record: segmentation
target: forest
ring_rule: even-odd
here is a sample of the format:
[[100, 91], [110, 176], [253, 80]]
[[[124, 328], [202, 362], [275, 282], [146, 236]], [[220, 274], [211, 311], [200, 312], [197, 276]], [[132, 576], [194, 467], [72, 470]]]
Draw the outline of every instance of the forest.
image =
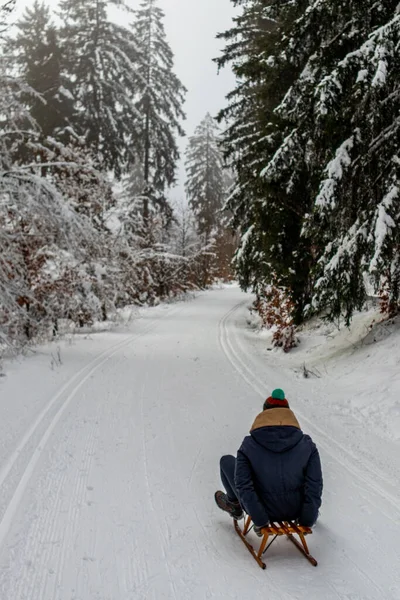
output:
[[[217, 116], [204, 110], [205, 117], [187, 141], [185, 196], [179, 204], [170, 200], [181, 158], [177, 143], [184, 134], [184, 104], [186, 89], [174, 71], [174, 59], [164, 26], [164, 14], [155, 0], [144, 0], [136, 5], [118, 0], [61, 0], [55, 11], [36, 0], [15, 23], [10, 20], [15, 0], [1, 2], [0, 110], [0, 333], [3, 347], [19, 348], [31, 340], [54, 335], [67, 323], [81, 326], [105, 319], [129, 304], [154, 304], [196, 289], [204, 289], [215, 281], [237, 278], [242, 288], [256, 293], [256, 307], [266, 327], [275, 327], [275, 342], [288, 351], [295, 343], [295, 329], [315, 314], [348, 326], [355, 312], [362, 309], [368, 297], [378, 299], [383, 313], [390, 317], [398, 313], [400, 293], [399, 107], [400, 11], [397, 0], [336, 3], [332, 0], [231, 0], [238, 13], [229, 30], [217, 34], [225, 49], [215, 59], [216, 69], [232, 68], [236, 82]], [[126, 26], [118, 25], [108, 17], [111, 4], [126, 12]]]
[[277, 343], [288, 349], [294, 342], [294, 328], [316, 314], [339, 324], [349, 324], [355, 311], [363, 309], [367, 297], [377, 297], [386, 316], [398, 313], [400, 292], [400, 207], [399, 188], [400, 166], [399, 144], [400, 110], [400, 6], [396, 0], [337, 1], [331, 0], [232, 0], [239, 12], [233, 27], [219, 36], [225, 43], [225, 51], [217, 60], [219, 67], [231, 64], [238, 81], [219, 117], [228, 124], [223, 139], [224, 153], [234, 166], [237, 181], [226, 205], [233, 215], [232, 225], [240, 230], [240, 247], [235, 260], [237, 275], [242, 286], [256, 291], [258, 309], [266, 325], [277, 327]]
[[[27, 7], [22, 17], [13, 21], [14, 0], [0, 3], [1, 24], [0, 87], [0, 332], [2, 348], [18, 350], [32, 341], [50, 338], [71, 325], [79, 327], [107, 319], [127, 305], [152, 305], [210, 285], [215, 279], [231, 279], [231, 260], [235, 242], [222, 211], [233, 177], [224, 167], [219, 127], [208, 113], [187, 142], [187, 196], [172, 206], [169, 193], [175, 183], [179, 158], [178, 141], [183, 135], [185, 87], [174, 72], [174, 60], [164, 27], [164, 14], [154, 0], [144, 0], [134, 8], [118, 0], [62, 0], [54, 11], [38, 0]], [[113, 4], [126, 14], [124, 27], [110, 20], [108, 8]]]

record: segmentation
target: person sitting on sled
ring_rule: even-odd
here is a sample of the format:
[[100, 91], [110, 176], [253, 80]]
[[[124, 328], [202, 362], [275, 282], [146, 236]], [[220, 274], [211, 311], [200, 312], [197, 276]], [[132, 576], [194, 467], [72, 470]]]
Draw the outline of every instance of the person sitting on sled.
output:
[[317, 519], [321, 502], [323, 484], [320, 457], [316, 445], [309, 436], [304, 434], [281, 389], [276, 389], [264, 403], [263, 412], [257, 416], [248, 436], [244, 440], [237, 454], [236, 460], [233, 456], [223, 456], [220, 461], [221, 479], [227, 493], [218, 490], [214, 496], [218, 506], [236, 520], [243, 518], [243, 510], [252, 518], [255, 532], [261, 536], [261, 530], [273, 521], [296, 521], [299, 525], [312, 527]]

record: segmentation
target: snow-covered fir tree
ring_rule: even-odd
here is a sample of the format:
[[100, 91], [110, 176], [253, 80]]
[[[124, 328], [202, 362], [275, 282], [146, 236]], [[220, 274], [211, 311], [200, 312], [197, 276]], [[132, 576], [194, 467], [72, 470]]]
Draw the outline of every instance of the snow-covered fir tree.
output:
[[208, 250], [204, 255], [204, 286], [213, 273], [217, 276], [226, 277], [230, 270], [229, 266], [232, 258], [234, 244], [232, 232], [228, 229], [226, 217], [223, 210], [229, 191], [233, 183], [233, 173], [225, 167], [223, 155], [220, 146], [220, 133], [218, 125], [209, 112], [197, 128], [189, 141], [186, 153], [186, 172], [187, 178], [185, 186], [189, 204], [195, 216], [197, 231]]
[[[234, 166], [237, 176], [237, 183], [228, 201], [234, 227], [239, 229], [241, 236], [240, 246], [235, 261], [239, 281], [244, 288], [250, 287], [260, 295], [271, 282], [286, 289], [293, 302], [297, 321], [301, 321], [303, 308], [307, 301], [308, 260], [303, 248], [299, 253], [299, 241], [304, 210], [309, 207], [306, 173], [302, 170], [293, 172], [291, 185], [284, 185], [279, 181], [269, 181], [260, 175], [269, 159], [273, 159], [285, 135], [283, 119], [275, 110], [279, 105], [299, 72], [300, 65], [291, 65], [286, 58], [287, 35], [293, 23], [302, 13], [308, 2], [304, 0], [295, 3], [277, 2], [270, 0], [233, 0], [234, 5], [242, 7], [233, 28], [219, 36], [226, 44], [224, 52], [217, 62], [220, 68], [230, 62], [236, 76], [237, 86], [228, 96], [228, 105], [219, 115], [220, 120], [226, 120], [227, 124], [223, 137], [225, 155]], [[304, 146], [298, 146], [299, 153], [304, 152]]]
[[305, 183], [307, 194], [301, 204], [304, 224], [299, 246], [312, 265], [310, 285], [312, 306], [334, 320], [344, 314], [347, 324], [355, 309], [362, 308], [366, 295], [366, 280], [368, 272], [376, 274], [377, 288], [384, 283], [389, 292], [389, 304], [397, 303], [399, 298], [398, 231], [399, 208], [397, 195], [398, 165], [398, 59], [395, 49], [399, 39], [399, 8], [397, 2], [359, 4], [351, 1], [343, 2], [340, 6], [328, 0], [316, 2], [312, 1], [287, 35], [285, 59], [300, 72], [275, 112], [281, 119], [282, 141], [260, 174], [267, 183], [280, 185], [289, 198], [292, 191], [301, 198], [301, 179]]
[[76, 132], [86, 137], [87, 143], [97, 155], [99, 161], [108, 169], [113, 171], [116, 176], [120, 177], [127, 164], [132, 162], [139, 129], [141, 116], [136, 108], [137, 88], [137, 66], [135, 62], [137, 44], [132, 33], [127, 29], [110, 21], [107, 12], [107, 6], [113, 4], [122, 7], [124, 3], [119, 0], [61, 0], [59, 16], [62, 21], [60, 36], [64, 52], [63, 61], [65, 73], [75, 101], [73, 125]]
[[231, 61], [239, 81], [238, 87], [229, 97], [230, 103], [220, 116], [232, 120], [225, 136], [226, 154], [231, 157], [238, 173], [238, 184], [229, 201], [235, 222], [242, 230], [242, 239], [236, 262], [242, 286], [252, 285], [257, 292], [270, 282], [287, 291], [297, 323], [308, 314], [310, 305], [333, 319], [344, 313], [347, 323], [354, 310], [361, 307], [366, 296], [366, 282], [372, 275], [393, 311], [399, 300], [399, 248], [398, 153], [398, 71], [399, 7], [396, 1], [357, 3], [349, 0], [338, 5], [330, 0], [285, 3], [256, 0], [240, 2], [242, 10], [234, 28], [222, 36], [228, 45], [219, 65]]
[[69, 124], [74, 108], [72, 93], [66, 87], [67, 83], [62, 72], [62, 63], [63, 51], [59, 42], [57, 29], [51, 19], [50, 10], [45, 4], [36, 0], [32, 7], [28, 7], [22, 17], [16, 24], [17, 34], [9, 37], [7, 48], [9, 65], [14, 65], [16, 70], [24, 79], [29, 86], [39, 94], [35, 95], [29, 94], [23, 99], [28, 105], [30, 114], [40, 128], [44, 139], [50, 136], [59, 136]]
[[145, 200], [143, 210], [145, 220], [148, 219], [152, 204], [168, 210], [168, 204], [165, 193], [174, 184], [177, 163], [179, 159], [177, 136], [185, 135], [180, 122], [185, 116], [182, 108], [186, 90], [174, 71], [174, 58], [164, 30], [164, 13], [157, 5], [156, 0], [143, 0], [139, 9], [135, 11], [135, 17], [132, 27], [133, 36], [139, 49], [138, 54], [138, 72], [135, 109], [141, 114], [141, 131], [138, 157], [141, 173], [145, 186], [143, 193]]
[[190, 139], [186, 153], [186, 168], [187, 180], [185, 186], [189, 203], [196, 216], [199, 234], [204, 234], [207, 240], [221, 222], [221, 212], [226, 196], [223, 156], [219, 146], [219, 129], [217, 124], [208, 112]]
[[[398, 309], [400, 297], [400, 159], [399, 151], [400, 127], [400, 59], [398, 50], [400, 42], [400, 5], [394, 0], [381, 2], [345, 2], [339, 7], [332, 2], [312, 2], [309, 10], [297, 24], [292, 37], [292, 42], [300, 34], [303, 40], [312, 39], [317, 34], [319, 39], [303, 73], [283, 104], [282, 111], [293, 116], [295, 128], [301, 127], [310, 141], [309, 161], [318, 178], [310, 219], [306, 223], [305, 232], [312, 238], [317, 260], [313, 303], [315, 308], [336, 319], [343, 315], [348, 323], [355, 309], [362, 308], [367, 294], [367, 284], [373, 276], [376, 289], [384, 298], [389, 314]], [[303, 113], [311, 97], [313, 127], [303, 128]], [[323, 24], [328, 22], [331, 27], [327, 33]]]

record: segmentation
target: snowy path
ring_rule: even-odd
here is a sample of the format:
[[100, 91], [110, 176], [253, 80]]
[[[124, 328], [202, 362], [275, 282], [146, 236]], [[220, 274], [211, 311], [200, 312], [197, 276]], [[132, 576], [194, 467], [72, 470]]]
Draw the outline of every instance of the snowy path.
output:
[[[92, 344], [93, 356], [82, 352], [82, 363], [57, 391], [57, 376], [35, 404], [35, 414], [24, 417], [19, 400], [3, 397], [9, 383], [2, 384], [0, 414], [8, 430], [18, 433], [3, 436], [0, 469], [0, 600], [188, 600], [212, 598], [228, 599], [311, 600], [400, 600], [399, 550], [400, 506], [398, 479], [399, 460], [392, 452], [386, 473], [379, 465], [385, 464], [385, 444], [373, 446], [377, 462], [371, 461], [371, 447], [360, 453], [356, 441], [366, 435], [348, 422], [313, 409], [323, 384], [314, 382], [310, 399], [310, 384], [296, 379], [290, 372], [278, 372], [261, 359], [245, 332], [245, 304], [249, 300], [234, 287], [202, 295], [192, 302], [177, 305], [160, 316], [132, 324], [132, 334], [102, 336], [102, 347]], [[221, 454], [235, 452], [270, 388], [279, 385], [286, 389], [304, 430], [312, 435], [320, 448], [326, 482], [322, 517], [310, 541], [311, 551], [320, 560], [318, 569], [311, 567], [289, 543], [279, 539], [270, 550], [267, 571], [261, 572], [235, 534], [230, 521], [214, 507], [213, 494], [218, 486], [218, 461]], [[25, 385], [41, 385], [41, 379], [27, 371]], [[83, 341], [70, 351], [79, 354]]]

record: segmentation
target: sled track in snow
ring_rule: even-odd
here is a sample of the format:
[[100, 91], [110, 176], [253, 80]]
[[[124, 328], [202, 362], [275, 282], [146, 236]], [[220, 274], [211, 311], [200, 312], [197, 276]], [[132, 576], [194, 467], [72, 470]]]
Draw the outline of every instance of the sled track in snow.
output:
[[[253, 390], [264, 399], [267, 382], [263, 382], [261, 378], [257, 376], [253, 369], [246, 363], [247, 355], [241, 346], [239, 340], [234, 336], [239, 349], [234, 347], [232, 339], [233, 335], [229, 331], [228, 325], [233, 316], [247, 303], [241, 302], [232, 308], [221, 320], [219, 324], [219, 336], [220, 344], [227, 358], [233, 367]], [[299, 416], [308, 426], [311, 434], [317, 431], [318, 444], [333, 461], [340, 464], [351, 474], [364, 484], [363, 489], [367, 487], [389, 503], [399, 512], [398, 500], [391, 495], [386, 493], [359, 469], [348, 463], [351, 454], [328, 434], [310, 421], [301, 412], [296, 411]], [[387, 592], [371, 577], [367, 569], [363, 568], [360, 562], [355, 560], [351, 555], [343, 550], [341, 560], [347, 564], [352, 564], [354, 569], [360, 573], [361, 577], [369, 582], [376, 592], [375, 598], [384, 600], [387, 596]], [[338, 598], [344, 598], [341, 590], [337, 588], [335, 582], [326, 582], [331, 592]], [[393, 522], [397, 524], [400, 521], [393, 518], [393, 513], [388, 510], [382, 511], [382, 504], [375, 504], [369, 497], [369, 501], [373, 504]], [[341, 456], [332, 452], [332, 446], [339, 448]], [[330, 538], [333, 545], [335, 540]], [[370, 472], [367, 466], [365, 471]], [[322, 441], [321, 438], [330, 441]]]
[[[19, 505], [23, 497], [32, 475], [41, 457], [43, 451], [52, 434], [68, 406], [85, 383], [90, 379], [92, 375], [120, 350], [128, 346], [137, 339], [142, 337], [151, 331], [164, 316], [152, 320], [142, 332], [137, 334], [132, 334], [101, 353], [74, 375], [70, 381], [65, 384], [57, 394], [53, 396], [20, 441], [15, 449], [0, 471], [0, 490], [7, 480], [23, 451], [27, 449], [29, 442], [38, 432], [40, 428], [53, 409], [56, 409], [38, 443], [32, 449], [31, 456], [22, 473], [9, 501], [4, 510], [0, 523], [0, 551], [10, 528]], [[165, 318], [178, 311], [180, 306], [167, 312]], [[56, 404], [61, 400], [59, 406]]]
[[[352, 452], [344, 447], [325, 431], [308, 419], [304, 413], [296, 410], [299, 417], [307, 426], [310, 431], [318, 440], [318, 445], [335, 461], [340, 463], [351, 475], [355, 477], [366, 487], [382, 498], [396, 510], [397, 518], [394, 517], [392, 512], [382, 510], [382, 504], [378, 508], [392, 521], [396, 524], [400, 524], [400, 502], [398, 497], [382, 488], [376, 480], [380, 481], [384, 484], [385, 480], [379, 473], [360, 461]], [[234, 348], [228, 329], [228, 323], [234, 314], [245, 305], [247, 301], [243, 301], [233, 307], [221, 320], [219, 324], [219, 341], [224, 353], [234, 368], [255, 392], [264, 398], [266, 385], [248, 364], [246, 360], [246, 354]], [[332, 446], [337, 452], [332, 452]]]

